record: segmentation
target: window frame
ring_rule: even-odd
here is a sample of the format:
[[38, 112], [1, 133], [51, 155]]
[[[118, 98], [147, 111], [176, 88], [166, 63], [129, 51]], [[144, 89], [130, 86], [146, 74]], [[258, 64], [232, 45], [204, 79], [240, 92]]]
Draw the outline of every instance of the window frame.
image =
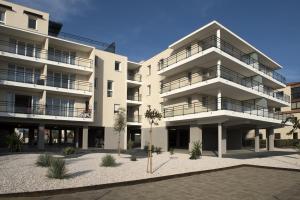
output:
[[149, 85], [151, 84], [147, 85], [147, 96], [151, 96], [151, 85]]
[[0, 17], [0, 23], [5, 24], [6, 22], [6, 11], [7, 13], [6, 9], [0, 8], [0, 12], [3, 12], [3, 19], [2, 21]]
[[151, 65], [148, 65], [147, 68], [148, 70], [147, 75], [150, 76], [151, 75], [151, 71], [152, 69]]
[[[27, 25], [29, 29], [33, 30], [37, 30], [38, 28], [38, 18], [30, 15], [28, 15], [28, 24]], [[35, 22], [35, 28], [30, 27], [30, 20], [34, 20]]]
[[[119, 61], [115, 61], [115, 67], [115, 71], [120, 72], [121, 72], [121, 62]], [[117, 65], [118, 67], [118, 69], [116, 69]]]
[[[113, 80], [107, 80], [107, 97], [112, 97], [113, 95]], [[111, 89], [109, 89], [109, 83], [111, 83]]]

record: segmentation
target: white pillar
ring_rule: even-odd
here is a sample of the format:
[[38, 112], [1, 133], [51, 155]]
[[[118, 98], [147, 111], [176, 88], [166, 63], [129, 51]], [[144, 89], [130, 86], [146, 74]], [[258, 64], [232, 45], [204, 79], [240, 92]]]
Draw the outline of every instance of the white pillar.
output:
[[45, 130], [45, 126], [43, 125], [39, 125], [38, 130], [38, 149], [40, 150], [44, 150], [44, 144]]
[[84, 127], [82, 133], [82, 149], [88, 149], [88, 127]]
[[193, 147], [193, 143], [199, 141], [201, 145], [202, 143], [202, 130], [201, 126], [195, 125], [191, 125], [190, 128], [190, 136], [189, 147], [189, 151], [191, 151]]
[[257, 128], [255, 128], [255, 152], [259, 152], [260, 146], [259, 131], [259, 129]]
[[220, 38], [221, 40], [221, 33], [219, 28], [216, 32], [217, 42], [217, 48], [221, 49], [219, 48], [221, 48], [221, 43]]
[[217, 65], [217, 77], [221, 77], [221, 60], [218, 60]]
[[227, 151], [227, 129], [224, 125], [222, 128], [222, 152], [224, 155]]
[[75, 131], [75, 147], [78, 148], [79, 148], [79, 128], [76, 128]]
[[222, 158], [222, 124], [220, 123], [218, 123], [218, 157], [221, 158]]
[[222, 95], [221, 90], [218, 90], [217, 99], [217, 110], [221, 110], [222, 108], [221, 99]]
[[268, 146], [267, 147], [268, 151], [273, 151], [274, 149], [274, 128], [268, 128], [267, 131], [267, 135], [268, 139], [267, 137], [268, 142]]

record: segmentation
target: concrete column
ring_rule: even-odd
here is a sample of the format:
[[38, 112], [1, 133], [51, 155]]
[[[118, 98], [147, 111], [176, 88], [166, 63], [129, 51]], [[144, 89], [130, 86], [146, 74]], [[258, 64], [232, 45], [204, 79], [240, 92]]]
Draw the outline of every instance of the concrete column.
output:
[[79, 128], [76, 128], [74, 131], [75, 139], [74, 137], [75, 141], [75, 147], [78, 148], [79, 148]]
[[274, 128], [268, 128], [267, 131], [267, 137], [268, 143], [267, 147], [268, 151], [273, 151], [274, 149]]
[[224, 125], [222, 128], [222, 152], [224, 155], [227, 151], [227, 129]]
[[189, 151], [191, 151], [193, 146], [193, 143], [199, 141], [202, 145], [202, 127], [197, 125], [191, 125], [190, 128], [190, 136], [189, 147]]
[[88, 127], [84, 127], [82, 133], [82, 149], [88, 149]]
[[218, 157], [221, 158], [222, 158], [222, 124], [220, 123], [218, 123]]
[[221, 77], [221, 60], [218, 60], [217, 65], [217, 77]]
[[216, 32], [217, 40], [217, 46], [216, 44], [217, 48], [221, 48], [221, 40], [220, 42], [221, 34], [220, 30], [219, 28]]
[[43, 125], [39, 125], [38, 130], [38, 149], [40, 150], [44, 150], [44, 145], [45, 147], [44, 143], [45, 131], [45, 126]]
[[257, 128], [255, 128], [255, 152], [259, 152], [260, 146], [259, 133], [259, 129]]
[[221, 110], [222, 108], [221, 99], [222, 97], [221, 90], [219, 90], [217, 96], [217, 110]]

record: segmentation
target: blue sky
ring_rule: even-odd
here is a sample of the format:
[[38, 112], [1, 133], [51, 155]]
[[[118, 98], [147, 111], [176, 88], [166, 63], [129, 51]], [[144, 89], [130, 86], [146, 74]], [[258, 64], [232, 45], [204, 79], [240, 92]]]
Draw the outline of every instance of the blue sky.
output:
[[168, 45], [209, 22], [213, 20], [218, 21], [282, 65], [283, 69], [278, 72], [287, 77], [288, 81], [300, 81], [300, 0], [254, 0], [250, 1], [234, 0], [11, 0], [14, 2], [45, 11], [49, 12], [52, 19], [62, 22], [64, 24], [63, 31], [91, 38], [96, 40], [110, 42], [115, 41], [117, 45], [117, 52], [128, 57], [131, 60], [136, 61], [145, 60], [165, 49]]

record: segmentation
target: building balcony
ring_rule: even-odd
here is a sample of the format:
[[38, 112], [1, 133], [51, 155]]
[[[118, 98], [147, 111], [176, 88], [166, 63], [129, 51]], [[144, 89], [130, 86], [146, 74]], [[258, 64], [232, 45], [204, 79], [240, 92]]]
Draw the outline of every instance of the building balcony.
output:
[[130, 125], [141, 125], [142, 121], [142, 115], [134, 115], [128, 114], [127, 117], [127, 124]]
[[142, 80], [142, 75], [140, 74], [128, 74], [127, 76], [127, 80], [139, 82], [143, 81]]
[[52, 91], [63, 92], [86, 95], [91, 96], [92, 94], [92, 85], [89, 81], [73, 80], [61, 78], [59, 80], [57, 77], [40, 75], [40, 73], [34, 72], [19, 71], [7, 69], [0, 69], [0, 84], [9, 86], [35, 89], [44, 90], [48, 90]]
[[[182, 92], [185, 92], [193, 88], [190, 86], [194, 86], [202, 82], [202, 83], [209, 80], [220, 78], [224, 80], [232, 82], [244, 87], [239, 87], [239, 89], [243, 89], [248, 92], [253, 92], [257, 93], [261, 96], [269, 98], [286, 104], [290, 103], [290, 96], [286, 95], [282, 91], [278, 91], [266, 86], [250, 77], [246, 77], [242, 75], [223, 66], [220, 66], [219, 76], [217, 70], [217, 66], [214, 66], [207, 69], [203, 69], [203, 70], [193, 74], [190, 77], [186, 76], [180, 78], [169, 82], [162, 82], [161, 87], [161, 96], [166, 97], [169, 95]], [[198, 86], [200, 87], [204, 85], [203, 84]]]
[[75, 55], [68, 55], [63, 53], [62, 51], [52, 52], [45, 49], [38, 48], [33, 46], [24, 45], [20, 45], [19, 43], [15, 42], [14, 43], [6, 41], [0, 40], [0, 51], [2, 52], [0, 55], [15, 58], [25, 59], [25, 60], [41, 62], [42, 60], [46, 60], [47, 62], [45, 63], [52, 65], [66, 65], [82, 67], [85, 69], [92, 69], [93, 65], [93, 60], [86, 58], [82, 58]]
[[[267, 108], [248, 103], [244, 101], [240, 101], [232, 99], [226, 98], [217, 98], [213, 101], [207, 102], [202, 102], [189, 104], [185, 104], [173, 106], [166, 106], [163, 110], [163, 115], [166, 121], [196, 120], [198, 118], [208, 118], [212, 117], [216, 118], [229, 116], [230, 117], [249, 119], [259, 121], [267, 121], [272, 122], [277, 124], [281, 124], [285, 119], [291, 115], [279, 112], [275, 112]], [[218, 109], [218, 103], [220, 107]]]
[[142, 103], [142, 95], [140, 94], [138, 95], [127, 95], [127, 104], [130, 105], [141, 105]]
[[86, 121], [91, 122], [93, 117], [92, 118], [93, 114], [92, 109], [67, 107], [49, 106], [41, 104], [23, 105], [19, 105], [15, 103], [17, 102], [0, 101], [0, 116], [5, 117], [29, 118], [34, 119], [60, 120], [82, 121]]
[[198, 42], [198, 45], [194, 45], [189, 49], [184, 49], [169, 57], [161, 60], [158, 64], [159, 72], [168, 70], [173, 65], [179, 62], [189, 58], [197, 54], [203, 55], [204, 51], [211, 48], [215, 48], [219, 49], [223, 52], [228, 54], [233, 57], [259, 71], [271, 78], [276, 80], [285, 85], [286, 83], [286, 78], [280, 74], [251, 57], [250, 55], [245, 53], [233, 45], [226, 41], [221, 39], [214, 35], [210, 36], [205, 39]]

